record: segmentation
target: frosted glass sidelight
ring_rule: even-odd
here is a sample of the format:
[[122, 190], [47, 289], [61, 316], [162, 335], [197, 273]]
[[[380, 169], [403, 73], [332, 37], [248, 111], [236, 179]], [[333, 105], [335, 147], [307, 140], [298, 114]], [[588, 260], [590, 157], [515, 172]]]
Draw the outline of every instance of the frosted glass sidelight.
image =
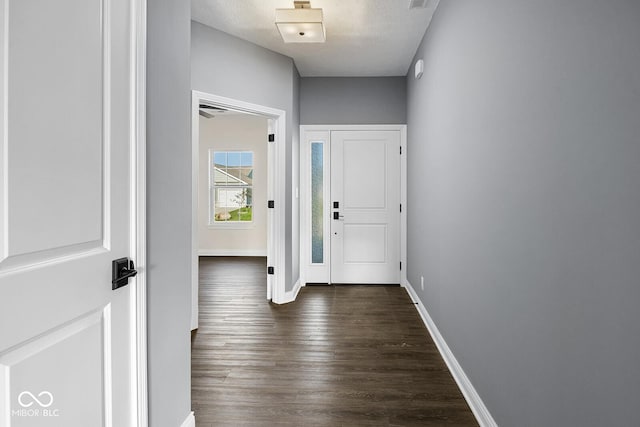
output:
[[311, 253], [311, 262], [314, 264], [322, 264], [324, 261], [324, 234], [323, 230], [324, 216], [323, 186], [324, 176], [323, 162], [324, 152], [324, 144], [321, 142], [312, 142], [311, 145]]

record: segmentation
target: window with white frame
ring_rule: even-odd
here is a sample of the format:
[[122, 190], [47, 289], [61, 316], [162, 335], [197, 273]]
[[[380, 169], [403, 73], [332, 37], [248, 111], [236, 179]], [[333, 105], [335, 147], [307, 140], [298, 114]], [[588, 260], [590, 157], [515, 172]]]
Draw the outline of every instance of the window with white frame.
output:
[[253, 206], [252, 202], [253, 192], [253, 152], [247, 151], [218, 151], [210, 150], [210, 169], [209, 178], [210, 200], [210, 215], [209, 221], [210, 225], [234, 222], [251, 222], [253, 218]]

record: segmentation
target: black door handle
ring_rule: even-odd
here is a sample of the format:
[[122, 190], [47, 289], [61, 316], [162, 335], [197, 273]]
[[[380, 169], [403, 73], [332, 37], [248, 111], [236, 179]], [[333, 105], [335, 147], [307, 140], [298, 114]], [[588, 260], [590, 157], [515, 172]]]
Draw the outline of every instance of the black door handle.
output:
[[120, 273], [120, 278], [119, 276], [118, 280], [128, 279], [128, 278], [136, 276], [137, 272], [135, 269], [122, 269]]
[[127, 285], [128, 283], [128, 279], [137, 275], [137, 270], [135, 269], [134, 262], [125, 257], [118, 259], [112, 261], [112, 290], [114, 290]]

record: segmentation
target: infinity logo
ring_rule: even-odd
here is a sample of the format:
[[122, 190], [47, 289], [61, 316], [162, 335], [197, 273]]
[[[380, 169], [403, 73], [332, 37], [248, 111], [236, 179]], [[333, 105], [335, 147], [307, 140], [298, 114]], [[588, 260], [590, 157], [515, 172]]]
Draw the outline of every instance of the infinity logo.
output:
[[[53, 401], [53, 395], [47, 391], [43, 391], [38, 394], [38, 397], [41, 398], [44, 396], [48, 396], [48, 403], [45, 403], [46, 399], [45, 397], [44, 402], [40, 400], [29, 391], [22, 391], [18, 397], [18, 401], [21, 406], [26, 408], [32, 406], [35, 402], [42, 407], [46, 408], [52, 405]], [[23, 397], [28, 396], [33, 401], [28, 401], [30, 399], [27, 399], [27, 403], [23, 402]]]

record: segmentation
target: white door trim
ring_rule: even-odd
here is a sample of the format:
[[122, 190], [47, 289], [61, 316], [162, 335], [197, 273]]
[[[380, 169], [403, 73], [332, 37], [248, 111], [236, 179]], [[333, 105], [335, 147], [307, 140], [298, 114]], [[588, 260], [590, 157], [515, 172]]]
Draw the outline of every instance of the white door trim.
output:
[[402, 151], [400, 177], [401, 192], [400, 194], [402, 209], [400, 221], [400, 259], [402, 263], [402, 268], [400, 276], [400, 285], [405, 286], [407, 282], [406, 275], [406, 263], [407, 219], [406, 215], [407, 207], [407, 124], [398, 124], [394, 125], [300, 125], [300, 186], [301, 190], [300, 207], [300, 280], [303, 287], [307, 282], [307, 270], [310, 265], [310, 255], [308, 237], [310, 233], [308, 217], [310, 213], [308, 206], [308, 193], [301, 191], [307, 187], [304, 180], [309, 178], [308, 166], [306, 162], [309, 155], [309, 148], [306, 136], [307, 132], [324, 132], [328, 134], [332, 131], [370, 131], [395, 130], [400, 132], [400, 146]]
[[131, 22], [133, 33], [131, 53], [131, 81], [135, 86], [132, 92], [131, 107], [135, 113], [135, 118], [131, 124], [131, 174], [133, 178], [130, 205], [135, 223], [131, 226], [131, 253], [135, 258], [138, 273], [135, 279], [135, 295], [131, 295], [135, 300], [135, 312], [132, 318], [136, 325], [131, 329], [136, 331], [132, 347], [136, 350], [131, 364], [137, 369], [132, 386], [131, 395], [136, 397], [136, 402], [131, 402], [133, 407], [131, 424], [140, 427], [148, 427], [147, 331], [147, 278], [146, 271], [147, 263], [146, 248], [147, 244], [146, 229], [146, 124], [146, 92], [147, 0], [132, 1]]
[[198, 227], [198, 206], [199, 136], [199, 103], [204, 102], [211, 105], [262, 116], [270, 119], [269, 131], [275, 133], [275, 142], [269, 143], [268, 154], [268, 177], [267, 200], [275, 200], [275, 208], [268, 209], [267, 220], [267, 265], [275, 267], [275, 273], [267, 278], [267, 298], [278, 304], [286, 303], [285, 280], [285, 187], [286, 153], [285, 149], [286, 123], [286, 111], [193, 90], [192, 95], [192, 252], [192, 311], [191, 328], [195, 330], [198, 326]]

